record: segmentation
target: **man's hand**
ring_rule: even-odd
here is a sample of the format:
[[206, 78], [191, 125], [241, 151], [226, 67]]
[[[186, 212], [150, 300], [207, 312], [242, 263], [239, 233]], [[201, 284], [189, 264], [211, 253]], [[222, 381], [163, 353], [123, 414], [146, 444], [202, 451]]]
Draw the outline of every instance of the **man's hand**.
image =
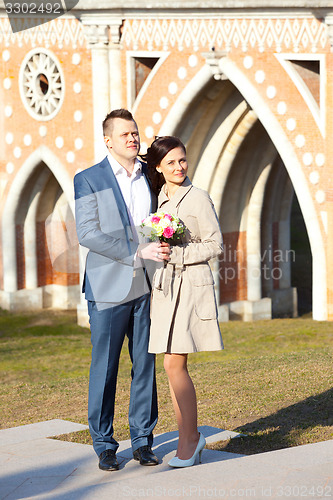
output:
[[147, 259], [152, 260], [157, 262], [161, 262], [165, 260], [169, 260], [170, 248], [170, 244], [163, 242], [151, 242], [153, 243], [139, 245], [138, 252], [138, 256], [146, 260]]

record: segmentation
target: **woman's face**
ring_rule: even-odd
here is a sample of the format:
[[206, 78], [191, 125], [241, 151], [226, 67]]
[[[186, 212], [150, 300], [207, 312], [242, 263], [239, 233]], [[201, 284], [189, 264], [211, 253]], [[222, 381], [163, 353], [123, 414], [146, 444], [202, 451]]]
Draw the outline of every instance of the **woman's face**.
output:
[[187, 174], [188, 168], [185, 151], [180, 146], [168, 152], [161, 162], [156, 168], [158, 172], [162, 173], [167, 184], [168, 185], [178, 185], [182, 184], [185, 179]]

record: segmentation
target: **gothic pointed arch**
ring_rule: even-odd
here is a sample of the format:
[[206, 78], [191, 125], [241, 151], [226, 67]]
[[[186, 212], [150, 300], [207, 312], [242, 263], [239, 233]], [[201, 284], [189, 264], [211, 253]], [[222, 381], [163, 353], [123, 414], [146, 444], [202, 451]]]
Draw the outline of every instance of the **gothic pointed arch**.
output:
[[[298, 199], [306, 226], [311, 247], [313, 264], [313, 319], [322, 320], [327, 319], [326, 270], [325, 248], [318, 217], [304, 172], [291, 143], [272, 112], [255, 87], [235, 64], [225, 56], [219, 60], [219, 68], [225, 79], [215, 82], [210, 69], [206, 64], [182, 91], [163, 123], [158, 135], [175, 134], [182, 138], [188, 147], [189, 162], [192, 167], [190, 174], [195, 184], [209, 191], [218, 210], [221, 209], [222, 229], [238, 240], [232, 242], [232, 249], [237, 256], [242, 255], [243, 262], [238, 262], [248, 275], [251, 258], [248, 252], [246, 230], [257, 226], [257, 247], [263, 234], [268, 248], [260, 250], [266, 254], [269, 248], [275, 253], [283, 248], [287, 253], [290, 228], [290, 209], [293, 189]], [[245, 315], [245, 302], [251, 297], [272, 298], [275, 310], [279, 310], [278, 303], [282, 304], [295, 299], [290, 280], [290, 263], [281, 262], [276, 267], [275, 277], [270, 276], [271, 285], [263, 287], [259, 276], [248, 280], [245, 276], [232, 282], [237, 289], [232, 292], [238, 303], [234, 308], [243, 308], [243, 319]], [[271, 215], [266, 232], [262, 233], [263, 213], [268, 187], [272, 181], [277, 182], [279, 210]], [[272, 166], [278, 156], [282, 163], [289, 181], [280, 173], [280, 179], [274, 178]], [[285, 300], [276, 290], [275, 278], [284, 289]], [[235, 225], [235, 212], [239, 211], [238, 221]], [[225, 215], [233, 210], [233, 215]]]
[[[66, 299], [62, 290], [60, 294], [64, 298], [59, 300], [59, 294], [55, 293], [55, 287], [64, 287], [68, 289], [65, 294], [78, 295], [70, 287], [77, 288], [78, 282], [78, 249], [73, 247], [71, 268], [55, 269], [50, 243], [53, 236], [53, 241], [58, 240], [59, 244], [63, 244], [65, 236], [68, 232], [68, 226], [73, 231], [74, 224], [72, 182], [68, 173], [59, 160], [47, 147], [41, 146], [26, 160], [18, 172], [10, 188], [3, 211], [2, 224], [3, 257], [4, 271], [4, 292], [10, 295], [8, 300], [16, 303], [16, 308], [20, 308], [20, 302], [25, 290], [29, 290], [32, 306], [39, 307], [54, 305], [58, 302], [62, 308]], [[62, 219], [63, 225], [47, 223], [54, 217], [54, 213], [60, 211], [66, 216]], [[65, 246], [59, 249], [59, 254], [66, 252]], [[57, 238], [53, 232], [58, 231]], [[74, 302], [78, 300], [77, 296]]]

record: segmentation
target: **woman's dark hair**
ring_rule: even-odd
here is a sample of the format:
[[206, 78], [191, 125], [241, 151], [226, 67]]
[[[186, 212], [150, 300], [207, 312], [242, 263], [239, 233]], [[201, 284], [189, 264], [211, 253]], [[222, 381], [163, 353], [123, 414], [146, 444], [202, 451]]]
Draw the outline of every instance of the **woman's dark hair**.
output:
[[148, 149], [146, 155], [140, 155], [147, 164], [148, 169], [148, 173], [151, 183], [153, 191], [158, 195], [161, 188], [165, 181], [163, 176], [161, 173], [157, 172], [156, 168], [161, 162], [166, 155], [172, 150], [179, 147], [183, 149], [186, 155], [186, 149], [184, 145], [181, 140], [176, 137], [172, 136], [163, 136], [156, 138]]

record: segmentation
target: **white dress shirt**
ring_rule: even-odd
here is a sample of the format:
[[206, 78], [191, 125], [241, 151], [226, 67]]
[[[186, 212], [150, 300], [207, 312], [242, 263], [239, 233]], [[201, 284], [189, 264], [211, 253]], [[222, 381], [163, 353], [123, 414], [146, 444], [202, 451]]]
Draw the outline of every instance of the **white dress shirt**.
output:
[[108, 156], [108, 160], [115, 175], [125, 202], [133, 232], [133, 236], [136, 241], [141, 242], [145, 240], [139, 235], [137, 230], [144, 218], [145, 218], [150, 214], [151, 202], [151, 196], [149, 187], [145, 176], [142, 172], [142, 166], [140, 161], [136, 159], [132, 173], [130, 177], [125, 169], [109, 152]]

